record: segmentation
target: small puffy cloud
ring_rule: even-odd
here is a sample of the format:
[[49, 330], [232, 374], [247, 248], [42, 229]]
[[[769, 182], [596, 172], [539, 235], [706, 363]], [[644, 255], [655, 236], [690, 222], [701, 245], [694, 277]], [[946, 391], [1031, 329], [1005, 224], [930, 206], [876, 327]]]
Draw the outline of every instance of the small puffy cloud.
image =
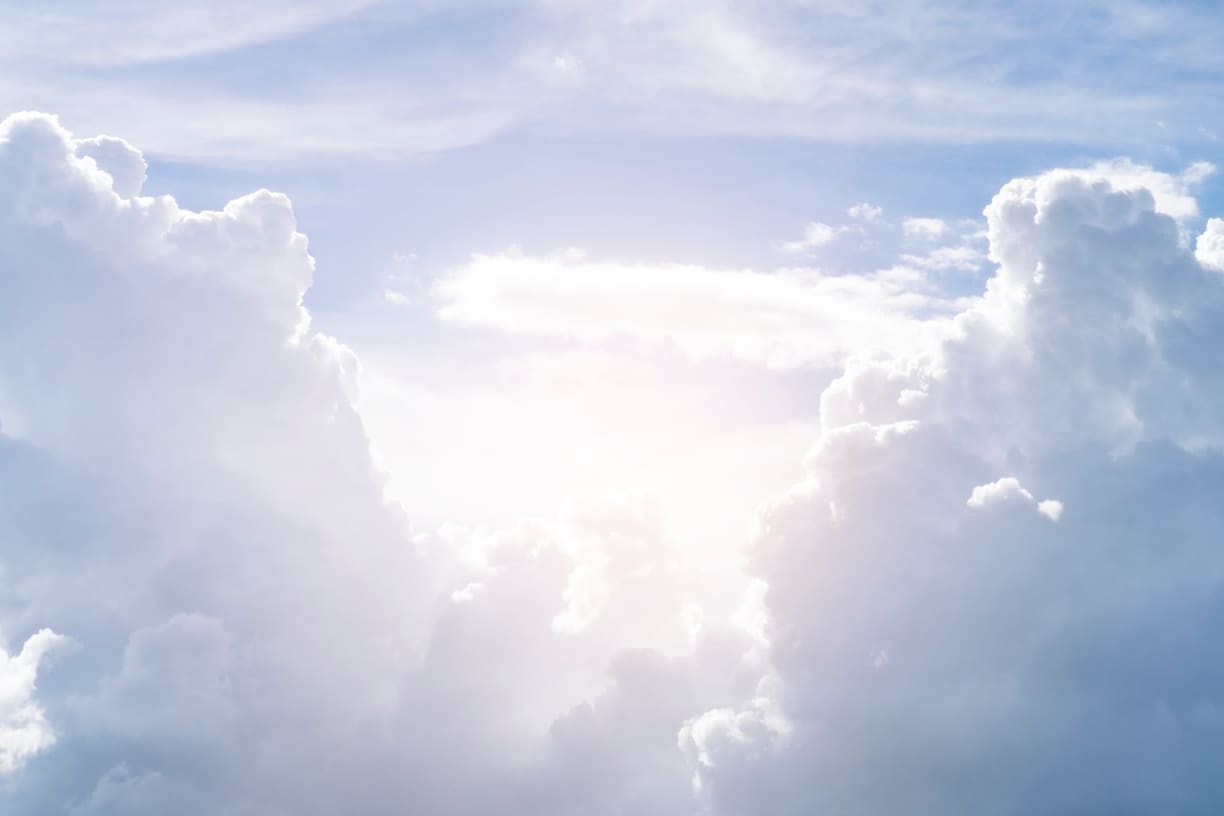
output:
[[[1027, 812], [1183, 809], [1208, 813], [1223, 791], [1215, 777], [1184, 764], [1223, 736], [1211, 712], [1223, 702], [1215, 679], [1224, 674], [1216, 649], [1224, 575], [1215, 531], [1223, 520], [1215, 496], [1224, 486], [1224, 381], [1213, 361], [1224, 313], [1224, 280], [1211, 265], [1218, 226], [1210, 223], [1193, 254], [1180, 223], [1198, 206], [1182, 197], [1207, 168], [1173, 176], [1121, 161], [1086, 170], [1058, 170], [1007, 183], [986, 209], [990, 259], [998, 265], [980, 297], [940, 328], [937, 346], [899, 355], [852, 358], [821, 398], [822, 436], [805, 463], [809, 475], [765, 510], [753, 548], [754, 574], [766, 584], [768, 658], [791, 733], [782, 751], [727, 753], [722, 762], [691, 760], [714, 813], [832, 811], [850, 801], [861, 814], [899, 813], [919, 801], [933, 814], [1007, 807]], [[1060, 498], [1038, 499], [1024, 484], [1041, 484]]]
[[923, 255], [906, 254], [901, 256], [902, 261], [920, 269], [938, 272], [950, 271], [972, 272], [980, 269], [989, 262], [986, 253], [974, 246], [963, 245], [939, 247]]
[[974, 487], [966, 503], [969, 508], [982, 509], [1017, 504], [1030, 507], [1053, 522], [1057, 522], [1062, 514], [1063, 506], [1060, 501], [1052, 499], [1039, 501], [1013, 477], [1004, 477], [994, 482]]
[[867, 222], [873, 222], [878, 220], [883, 214], [883, 207], [866, 202], [850, 206], [847, 210], [847, 215], [854, 219]]
[[981, 273], [988, 270], [990, 260], [987, 250], [987, 238], [983, 223], [975, 219], [961, 219], [947, 220], [939, 218], [911, 217], [901, 221], [901, 246], [907, 250], [899, 256], [898, 266], [919, 271], [925, 274], [964, 273]]
[[837, 227], [821, 222], [810, 222], [804, 228], [802, 237], [795, 240], [781, 242], [778, 246], [781, 251], [790, 254], [809, 254], [830, 244], [846, 231], [847, 227]]
[[1209, 218], [1203, 231], [1197, 238], [1195, 248], [1195, 258], [1206, 267], [1219, 272], [1224, 272], [1224, 220], [1217, 218]]
[[1038, 502], [1036, 508], [1039, 513], [1049, 519], [1053, 522], [1057, 523], [1061, 517], [1064, 507], [1061, 501], [1054, 499], [1046, 499]]
[[968, 507], [978, 509], [1016, 501], [1031, 504], [1035, 503], [1032, 494], [1022, 487], [1017, 479], [1013, 477], [1005, 477], [994, 482], [974, 487], [967, 503]]
[[912, 238], [931, 241], [939, 239], [949, 230], [949, 226], [943, 219], [930, 217], [907, 217], [902, 222], [902, 229], [905, 236]]

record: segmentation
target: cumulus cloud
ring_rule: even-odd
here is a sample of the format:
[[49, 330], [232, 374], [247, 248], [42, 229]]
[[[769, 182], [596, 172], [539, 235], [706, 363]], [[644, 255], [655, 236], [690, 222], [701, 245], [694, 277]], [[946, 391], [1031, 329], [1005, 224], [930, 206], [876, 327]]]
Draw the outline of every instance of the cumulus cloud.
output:
[[9, 774], [20, 768], [27, 760], [52, 746], [56, 738], [55, 731], [48, 721], [44, 710], [35, 697], [37, 676], [42, 662], [68, 642], [64, 637], [44, 628], [30, 637], [16, 655], [9, 655], [0, 649], [0, 774]]
[[780, 242], [779, 249], [783, 252], [791, 254], [808, 254], [830, 244], [846, 231], [846, 227], [837, 227], [821, 222], [809, 222], [804, 228], [802, 236], [795, 240]]
[[[724, 708], [709, 710], [687, 722], [680, 730], [678, 741], [681, 748], [690, 754], [697, 767], [703, 769], [741, 761], [745, 758], [775, 749], [782, 744], [789, 731], [789, 723], [777, 710], [777, 701], [769, 694], [767, 681], [762, 681], [763, 693], [750, 701], [742, 709]], [[699, 772], [694, 777], [694, 787], [700, 794], [703, 776]]]
[[[51, 725], [77, 736], [26, 781], [43, 792], [24, 796], [34, 813], [85, 800], [111, 769], [125, 763], [136, 779], [155, 772], [173, 789], [207, 762], [216, 776], [212, 804], [242, 798], [240, 778], [254, 770], [236, 723], [276, 741], [286, 711], [314, 709], [299, 735], [328, 741], [330, 729], [392, 698], [403, 654], [385, 646], [385, 632], [408, 627], [419, 604], [412, 553], [402, 545], [402, 523], [384, 503], [353, 402], [357, 361], [343, 345], [313, 331], [300, 299], [311, 281], [312, 263], [286, 197], [259, 191], [214, 212], [186, 212], [168, 197], [137, 197], [140, 160], [113, 139], [79, 143], [47, 116], [13, 116], [0, 127], [1, 268], [6, 296], [0, 311], [0, 380], [5, 470], [5, 607], [80, 641], [83, 664], [58, 684], [60, 695], [45, 705]], [[405, 643], [419, 643], [422, 632], [404, 633]]]
[[1199, 215], [1199, 208], [1194, 192], [1205, 180], [1214, 175], [1217, 169], [1211, 162], [1199, 161], [1192, 163], [1181, 172], [1174, 174], [1165, 173], [1124, 158], [1095, 163], [1077, 174], [1086, 180], [1108, 178], [1114, 189], [1131, 191], [1146, 190], [1152, 196], [1155, 210], [1179, 220]]
[[[817, 359], [911, 325], [929, 339], [851, 355], [819, 399], [821, 433], [803, 461], [804, 477], [765, 508], [748, 550], [749, 583], [736, 627], [702, 620], [701, 632], [660, 516], [647, 501], [609, 501], [503, 530], [415, 530], [386, 500], [356, 405], [360, 366], [352, 350], [315, 329], [302, 303], [314, 265], [287, 198], [263, 190], [210, 212], [188, 212], [169, 197], [139, 196], [143, 164], [134, 148], [114, 140], [77, 140], [47, 116], [17, 115], [0, 132], [0, 537], [0, 629], [39, 633], [0, 664], [0, 804], [14, 816], [442, 812], [460, 814], [659, 814], [1212, 812], [1224, 789], [1206, 758], [1220, 742], [1224, 662], [1217, 656], [1224, 564], [1216, 539], [1224, 520], [1224, 378], [1214, 360], [1224, 322], [1224, 280], [1210, 264], [1218, 224], [1192, 249], [1184, 234], [1191, 209], [1178, 195], [1201, 171], [1171, 177], [1122, 163], [1013, 180], [985, 208], [991, 276], [977, 297], [932, 302], [919, 280], [901, 274], [829, 277], [797, 269], [774, 274], [590, 262], [582, 257], [478, 256], [439, 285], [444, 318], [460, 323], [579, 339], [614, 333], [771, 359]], [[41, 659], [62, 641], [56, 631], [81, 647], [51, 667]]]
[[[1216, 271], [1204, 269], [1182, 237], [1182, 221], [1194, 208], [1174, 195], [1195, 171], [1174, 178], [1123, 162], [1083, 171], [1056, 171], [1007, 183], [986, 209], [993, 274], [981, 299], [944, 326], [934, 351], [854, 360], [822, 396], [823, 435], [807, 459], [808, 477], [766, 511], [754, 547], [754, 572], [766, 585], [773, 699], [791, 728], [783, 750], [694, 757], [704, 799], [716, 813], [1074, 812], [1119, 810], [1209, 812], [1221, 794], [1216, 778], [1188, 762], [1223, 736], [1211, 712], [1221, 703], [1215, 642], [1224, 569], [1212, 532], [1222, 519], [1213, 495], [1224, 485], [1224, 459], [1219, 455], [1221, 380], [1212, 363], [1224, 306], [1224, 289]], [[709, 722], [730, 744], [743, 744], [736, 723], [724, 713]], [[1038, 484], [1061, 498], [1038, 501], [1024, 484]], [[1210, 254], [1211, 237], [1199, 240], [1200, 256]]]
[[1063, 505], [1057, 499], [1036, 500], [1030, 492], [1021, 486], [1020, 482], [1014, 477], [1004, 477], [994, 482], [974, 487], [966, 503], [969, 508], [984, 509], [1002, 505], [1017, 504], [1032, 507], [1037, 512], [1056, 523], [1062, 515]]
[[908, 217], [902, 221], [902, 228], [905, 236], [929, 240], [935, 240], [942, 236], [949, 227], [943, 219], [926, 217]]
[[[668, 662], [691, 647], [686, 605], [654, 515], [635, 505], [576, 508], [562, 520], [489, 533], [461, 528], [422, 534], [388, 503], [355, 405], [360, 365], [352, 350], [315, 329], [302, 303], [314, 266], [287, 197], [263, 190], [208, 212], [187, 211], [169, 197], [139, 196], [144, 161], [133, 147], [112, 138], [77, 140], [49, 116], [22, 113], [0, 127], [0, 465], [0, 624], [6, 632], [48, 627], [0, 665], [0, 765], [7, 774], [0, 809], [17, 816], [57, 813], [145, 815], [378, 813], [390, 807], [452, 813], [596, 811], [594, 806], [672, 813], [688, 799], [688, 775], [674, 737], [692, 708], [726, 706], [747, 693], [753, 680], [736, 672], [741, 636], [705, 650], [704, 672], [732, 679], [688, 693], [702, 673], [693, 664]], [[607, 754], [623, 755], [619, 772], [592, 805], [567, 779], [599, 779]], [[43, 659], [61, 639], [50, 630], [70, 636], [81, 648], [48, 670]], [[654, 778], [649, 808], [631, 806], [647, 775]], [[553, 622], [571, 612], [579, 625], [558, 633]], [[613, 658], [629, 647], [648, 649], [640, 660]]]
[[97, 166], [111, 177], [112, 187], [117, 194], [125, 198], [131, 198], [139, 195], [146, 178], [147, 165], [140, 151], [122, 139], [105, 136], [100, 136], [89, 139], [76, 140], [75, 147], [77, 155], [92, 158]]
[[868, 202], [864, 202], [850, 206], [847, 210], [847, 214], [853, 219], [871, 222], [878, 220], [883, 215], [883, 208]]
[[1195, 257], [1203, 266], [1216, 271], [1224, 272], [1224, 220], [1217, 218], [1209, 218], [1204, 231], [1198, 236], [1195, 246]]

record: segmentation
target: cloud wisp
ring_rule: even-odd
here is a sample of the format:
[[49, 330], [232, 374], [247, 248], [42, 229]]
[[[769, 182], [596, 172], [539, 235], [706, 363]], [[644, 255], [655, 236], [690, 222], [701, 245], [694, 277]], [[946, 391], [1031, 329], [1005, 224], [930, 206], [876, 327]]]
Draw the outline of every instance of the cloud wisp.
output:
[[572, 338], [592, 342], [625, 336], [655, 345], [669, 342], [696, 359], [729, 357], [777, 368], [836, 362], [851, 352], [877, 348], [895, 350], [920, 343], [924, 319], [955, 313], [955, 301], [909, 280], [890, 275], [830, 275], [814, 269], [790, 268], [771, 273], [712, 269], [690, 265], [650, 265], [593, 261], [574, 251], [539, 257], [512, 252], [478, 256], [437, 283], [434, 292], [442, 319], [456, 324], [492, 328], [512, 333]]
[[[313, 0], [303, 3], [184, 2], [158, 8], [112, 0], [102, 3], [62, 2], [53, 14], [36, 7], [13, 7], [1, 38], [0, 106], [9, 109], [52, 104], [75, 123], [93, 129], [132, 121], [137, 137], [159, 155], [201, 160], [281, 160], [328, 155], [407, 155], [466, 146], [527, 125], [563, 132], [612, 126], [650, 133], [709, 134], [838, 142], [1012, 142], [1020, 140], [1090, 143], [1204, 142], [1222, 123], [1199, 103], [1215, 81], [1220, 21], [1208, 9], [1135, 0], [1013, 6], [962, 2], [881, 2], [864, 11], [824, 3], [666, 2], [562, 3], [536, 0], [508, 3], [369, 2], [365, 0]], [[441, 26], [451, 34], [442, 46], [429, 34]], [[282, 91], [281, 81], [300, 85], [290, 100]]]

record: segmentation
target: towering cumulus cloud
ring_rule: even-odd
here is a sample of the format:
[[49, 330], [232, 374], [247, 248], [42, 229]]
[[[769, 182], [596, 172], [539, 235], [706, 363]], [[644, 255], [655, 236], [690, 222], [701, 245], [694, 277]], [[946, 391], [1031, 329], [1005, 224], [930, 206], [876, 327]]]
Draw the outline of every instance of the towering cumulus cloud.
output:
[[[1165, 214], [1150, 192], [1092, 174], [1054, 172], [1006, 185], [987, 208], [992, 258], [999, 266], [978, 304], [934, 330], [937, 339], [925, 354], [852, 363], [822, 396], [823, 434], [806, 461], [809, 477], [767, 511], [755, 547], [754, 568], [768, 584], [769, 696], [786, 717], [787, 731], [769, 727], [758, 700], [688, 736], [704, 797], [720, 813], [792, 814], [807, 813], [1211, 813], [1224, 798], [1213, 748], [1224, 740], [1224, 662], [1218, 646], [1224, 610], [1222, 409], [1224, 278], [1199, 264], [1173, 216]], [[1214, 252], [1213, 232], [1198, 243], [1200, 257]]]
[[[352, 399], [356, 361], [343, 346], [312, 331], [301, 303], [313, 266], [286, 197], [262, 191], [232, 202], [221, 212], [187, 213], [170, 198], [138, 197], [145, 166], [139, 152], [117, 139], [74, 140], [49, 117], [18, 114], [0, 129], [0, 387], [4, 632], [13, 634], [48, 625], [76, 643], [36, 695], [59, 745], [47, 735], [10, 754], [28, 765], [13, 782], [16, 812], [213, 813], [267, 796], [289, 807], [307, 791], [268, 791], [287, 782], [286, 769], [329, 758], [361, 721], [393, 705], [399, 676], [414, 647], [424, 573], [404, 539], [401, 521], [385, 507]], [[38, 662], [23, 650], [18, 685]], [[404, 632], [403, 643], [388, 645], [390, 631]]]
[[385, 498], [354, 403], [358, 364], [344, 345], [313, 330], [301, 302], [314, 266], [286, 197], [264, 191], [230, 202], [221, 212], [188, 212], [167, 197], [142, 197], [145, 163], [137, 150], [115, 138], [76, 140], [51, 117], [25, 114], [6, 119], [0, 132], [0, 627], [15, 647], [0, 656], [0, 811], [21, 816], [112, 814], [127, 816], [441, 812], [457, 814], [682, 810], [692, 801], [676, 732], [692, 711], [729, 704], [749, 691], [751, 678], [735, 675], [736, 640], [710, 641], [691, 659], [669, 658], [688, 644], [659, 526], [649, 506], [613, 504], [495, 534], [449, 527], [435, 534], [415, 534]]
[[420, 534], [386, 503], [355, 401], [360, 366], [345, 345], [316, 331], [301, 303], [314, 267], [287, 198], [261, 190], [213, 212], [186, 212], [172, 198], [141, 196], [146, 163], [119, 138], [75, 139], [49, 116], [17, 114], [0, 125], [0, 686], [0, 811], [17, 816], [321, 816], [335, 814], [842, 814], [1215, 813], [1224, 791], [1214, 754], [1224, 738], [1224, 658], [1220, 657], [1224, 445], [1224, 293], [1218, 220], [1196, 241], [1187, 236], [1196, 213], [1180, 179], [1122, 164], [1011, 181], [986, 208], [994, 277], [965, 310], [926, 321], [927, 344], [911, 354], [852, 358], [819, 400], [823, 430], [806, 459], [807, 477], [766, 509], [750, 549], [748, 590], [734, 626], [685, 627], [686, 590], [650, 503], [619, 502], [493, 533], [454, 526]]

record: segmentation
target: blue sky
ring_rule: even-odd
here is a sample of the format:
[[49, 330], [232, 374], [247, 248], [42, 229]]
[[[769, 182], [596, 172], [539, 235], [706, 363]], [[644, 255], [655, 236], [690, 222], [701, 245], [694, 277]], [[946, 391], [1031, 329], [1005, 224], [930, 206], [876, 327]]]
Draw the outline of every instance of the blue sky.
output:
[[[1033, 4], [887, 3], [859, 6], [811, 3], [743, 4], [420, 3], [184, 4], [158, 10], [117, 2], [80, 9], [25, 4], [14, 16], [10, 39], [59, 46], [15, 52], [4, 98], [7, 109], [50, 109], [84, 131], [128, 131], [150, 160], [150, 192], [172, 192], [190, 206], [215, 207], [243, 191], [266, 185], [291, 194], [323, 263], [310, 302], [318, 314], [378, 295], [392, 253], [416, 254], [426, 275], [475, 253], [517, 244], [538, 252], [573, 246], [626, 259], [760, 266], [774, 262], [769, 249], [809, 220], [828, 220], [863, 199], [897, 214], [973, 217], [1004, 180], [1043, 169], [1121, 155], [1174, 171], [1216, 152], [1214, 14], [1202, 4]], [[174, 111], [186, 98], [196, 106], [183, 116]]]
[[1224, 793], [1210, 760], [1221, 740], [1219, 491], [1224, 485], [1224, 379], [1217, 365], [1224, 311], [1224, 191], [1219, 178], [1224, 20], [1211, 3], [697, 0], [0, 2], [0, 811], [18, 816], [379, 816], [396, 813], [693, 816], [1218, 812]]

